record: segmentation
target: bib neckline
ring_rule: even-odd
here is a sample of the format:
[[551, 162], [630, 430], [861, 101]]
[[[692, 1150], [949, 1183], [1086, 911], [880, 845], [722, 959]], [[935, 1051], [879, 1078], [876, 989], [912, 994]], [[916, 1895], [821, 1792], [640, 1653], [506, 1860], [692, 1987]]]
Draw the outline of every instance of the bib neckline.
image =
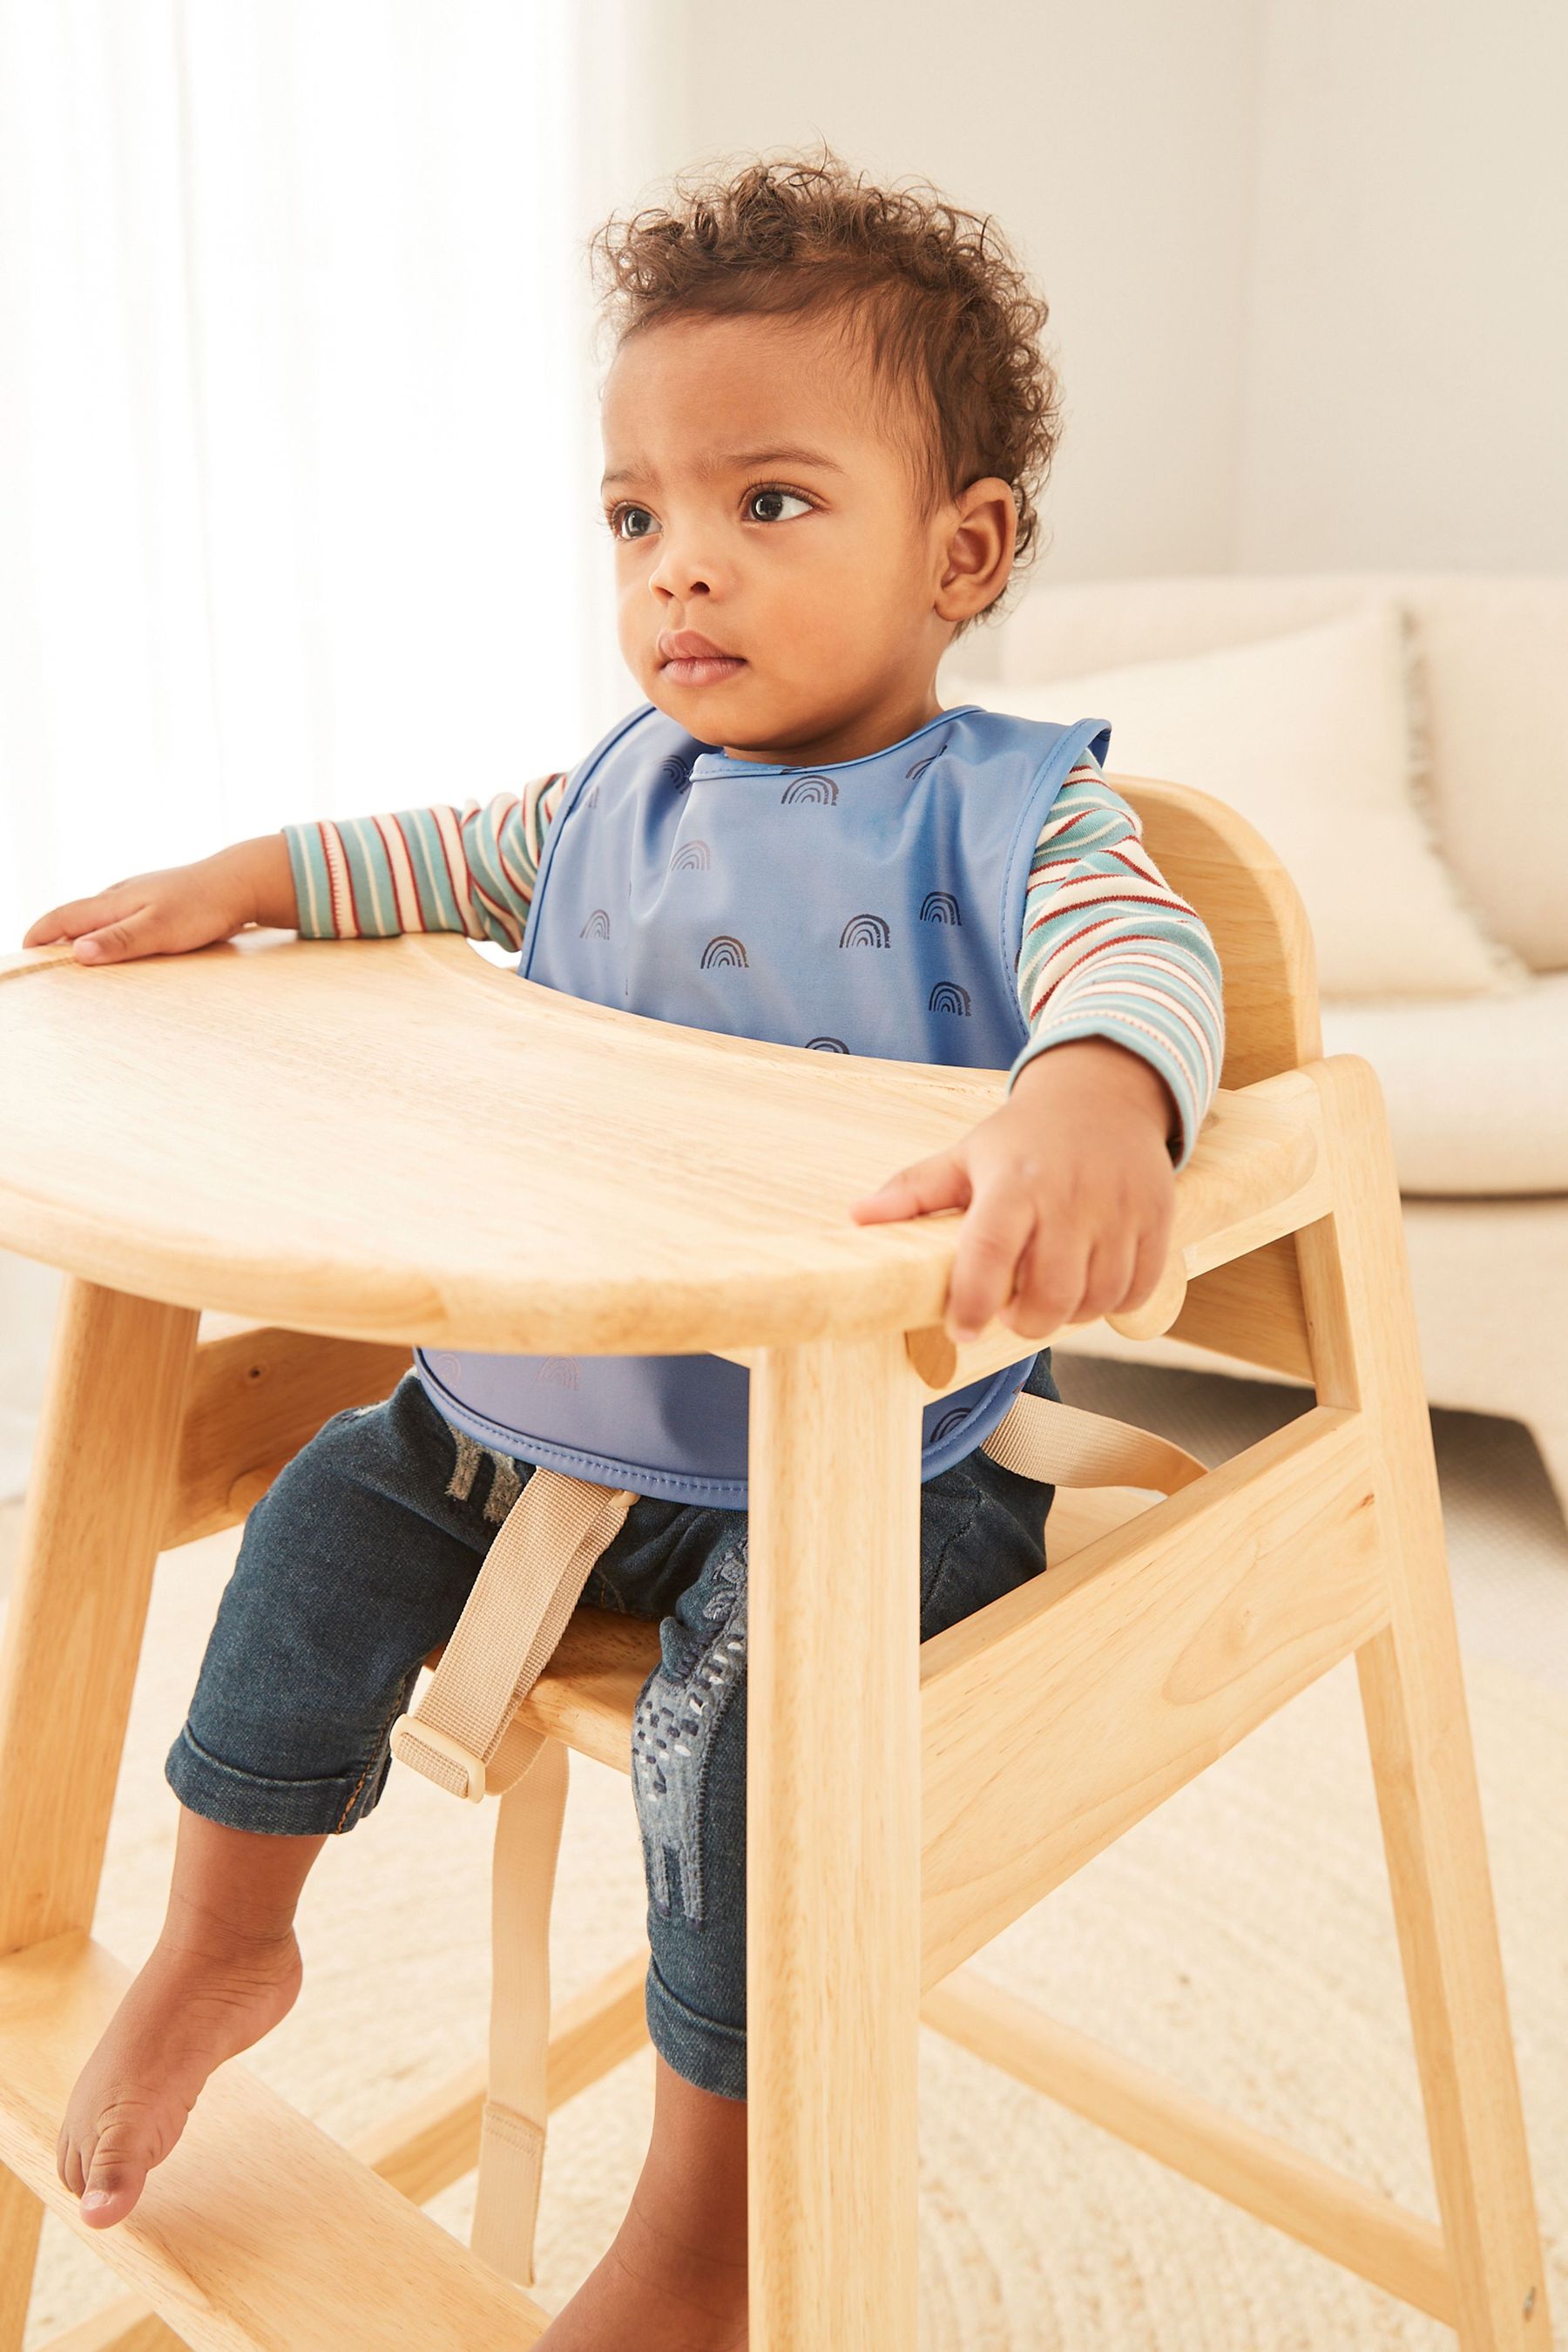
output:
[[909, 735], [875, 751], [852, 760], [807, 765], [801, 763], [768, 763], [726, 757], [720, 750], [703, 750], [693, 761], [690, 773], [692, 782], [722, 776], [835, 775], [887, 760], [942, 725], [985, 707], [970, 703], [944, 710]]

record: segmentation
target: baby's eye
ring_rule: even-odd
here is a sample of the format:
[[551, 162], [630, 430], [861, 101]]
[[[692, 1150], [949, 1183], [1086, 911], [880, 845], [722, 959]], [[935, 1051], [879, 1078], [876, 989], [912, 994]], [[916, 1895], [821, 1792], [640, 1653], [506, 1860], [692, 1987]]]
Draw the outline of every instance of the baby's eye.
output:
[[642, 516], [651, 522], [652, 519], [649, 509], [627, 503], [615, 508], [606, 518], [611, 533], [617, 539], [635, 540], [650, 535], [647, 530], [626, 530], [621, 528], [622, 523], [636, 516]]
[[[763, 487], [753, 490], [748, 494], [747, 505], [749, 509], [763, 500], [772, 501], [793, 500], [807, 511], [811, 511], [811, 501], [799, 493], [795, 493], [781, 487]], [[774, 512], [759, 515], [758, 520], [768, 521], [791, 519]]]

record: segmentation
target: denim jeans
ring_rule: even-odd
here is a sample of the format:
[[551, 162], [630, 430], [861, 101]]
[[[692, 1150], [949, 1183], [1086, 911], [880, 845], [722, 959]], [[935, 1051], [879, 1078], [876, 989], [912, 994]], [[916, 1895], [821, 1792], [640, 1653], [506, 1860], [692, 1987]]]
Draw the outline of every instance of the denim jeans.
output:
[[[385, 1402], [336, 1414], [288, 1465], [250, 1513], [233, 1574], [223, 1593], [187, 1718], [167, 1756], [165, 1775], [180, 1801], [199, 1815], [245, 1830], [297, 1834], [345, 1832], [378, 1802], [391, 1767], [389, 1731], [410, 1704], [426, 1655], [451, 1635], [492, 1538], [534, 1465], [482, 1449], [444, 1420], [411, 1372]], [[632, 1728], [632, 1781], [648, 1890], [647, 2023], [656, 2048], [686, 2080], [726, 2096], [745, 2096], [745, 1792], [747, 1523], [745, 1512], [639, 1496], [588, 1578], [584, 1601], [660, 1622], [660, 1659], [640, 1691]], [[922, 1642], [1044, 1570], [1043, 1529], [1055, 1488], [1010, 1473], [979, 1449], [921, 1486], [920, 1630]], [[1047, 1349], [1030, 1372], [1027, 1392], [1058, 1398]]]

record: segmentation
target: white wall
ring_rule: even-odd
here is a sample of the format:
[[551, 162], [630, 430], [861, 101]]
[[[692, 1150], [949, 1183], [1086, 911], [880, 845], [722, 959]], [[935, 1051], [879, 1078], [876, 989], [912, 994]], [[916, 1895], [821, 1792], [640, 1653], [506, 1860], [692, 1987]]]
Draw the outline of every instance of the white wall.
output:
[[1568, 8], [1556, 0], [1004, 0], [957, 13], [931, 0], [762, 0], [717, 22], [689, 1], [667, 19], [685, 51], [686, 100], [663, 120], [661, 173], [689, 156], [802, 144], [819, 135], [870, 171], [931, 176], [960, 205], [994, 211], [1050, 299], [1069, 418], [1047, 508], [1055, 541], [1038, 575], [1067, 579], [1197, 571], [1431, 567], [1568, 569]]
[[705, 155], [826, 141], [851, 163], [879, 174], [930, 178], [966, 209], [992, 211], [1051, 303], [1051, 331], [1067, 389], [1067, 425], [1048, 498], [1049, 568], [1064, 578], [1226, 567], [1230, 562], [1245, 274], [1250, 246], [1251, 131], [1258, 58], [1253, 0], [1117, 0], [1110, 6], [1030, 0], [972, 10], [921, 0], [765, 0], [717, 20], [703, 7], [686, 11], [687, 104], [667, 125], [665, 169]]
[[1255, 243], [1250, 278], [1235, 566], [1245, 571], [1397, 566], [1520, 571], [1568, 569], [1568, 7], [1550, 0], [1271, 0], [1261, 56]]

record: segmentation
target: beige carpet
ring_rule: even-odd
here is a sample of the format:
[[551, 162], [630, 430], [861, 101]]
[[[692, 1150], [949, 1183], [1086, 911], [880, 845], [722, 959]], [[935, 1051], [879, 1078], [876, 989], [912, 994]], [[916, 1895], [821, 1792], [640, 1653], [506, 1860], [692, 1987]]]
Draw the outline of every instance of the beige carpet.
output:
[[[1352, 1664], [1347, 1661], [999, 1939], [977, 1965], [1062, 2017], [1428, 2215], [1436, 2212]], [[1451, 2333], [927, 2033], [922, 2056], [922, 2347], [939, 2352], [1321, 2352], [1321, 2347], [1450, 2347]], [[1568, 2344], [1568, 1542], [1530, 1440], [1516, 1424], [1437, 1414], [1438, 1445], [1472, 1716], [1559, 2347]], [[374, 1816], [325, 1851], [300, 1912], [307, 1983], [296, 2011], [245, 2063], [335, 2135], [350, 2137], [473, 2058], [484, 2046], [489, 1819], [399, 1771]], [[160, 1768], [187, 1699], [236, 1539], [230, 1535], [162, 1561], [96, 1931], [134, 1965], [162, 1919], [176, 1810]], [[555, 2117], [541, 2216], [541, 2299], [557, 2308], [613, 2234], [641, 2161], [651, 2110], [651, 2056], [645, 2052]], [[627, 1782], [575, 1759], [554, 1944], [557, 1993], [572, 1991], [621, 1957], [641, 1931], [644, 1895]], [[1058, 1361], [1064, 1394], [1163, 1429], [1214, 1460], [1300, 1410], [1300, 1394], [1187, 1373]], [[47, 2225], [28, 2350], [116, 2293], [111, 2277], [55, 2221]], [[465, 2233], [472, 2180], [453, 2187], [430, 2210]]]

